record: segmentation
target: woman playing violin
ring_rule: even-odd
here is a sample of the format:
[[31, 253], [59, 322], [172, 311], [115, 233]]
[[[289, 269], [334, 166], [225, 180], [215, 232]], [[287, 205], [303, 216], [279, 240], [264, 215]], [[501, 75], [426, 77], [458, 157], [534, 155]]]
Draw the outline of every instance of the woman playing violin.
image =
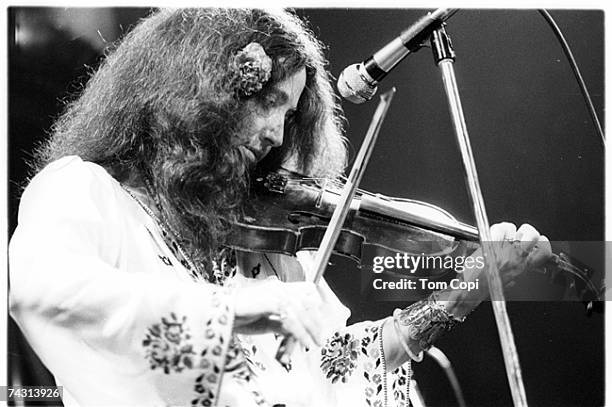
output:
[[[250, 177], [256, 169], [285, 167], [312, 176], [337, 177], [345, 167], [346, 155], [341, 126], [341, 112], [333, 95], [321, 45], [299, 19], [290, 13], [227, 9], [157, 11], [135, 27], [93, 75], [79, 98], [70, 104], [56, 124], [50, 139], [39, 151], [37, 172], [22, 195], [18, 227], [10, 243], [10, 310], [34, 350], [64, 388], [63, 401], [67, 405], [372, 406], [407, 406], [411, 365], [434, 340], [461, 320], [489, 294], [482, 280], [478, 290], [443, 290], [386, 318], [345, 326], [349, 313], [323, 281], [317, 286], [310, 282], [310, 255], [300, 252], [296, 257], [231, 250], [227, 239], [249, 196]], [[491, 227], [495, 239], [505, 242], [498, 255], [498, 268], [507, 283], [527, 269], [537, 267], [550, 257], [549, 241], [531, 226], [502, 223]], [[275, 361], [276, 350], [285, 335], [296, 338], [300, 346], [293, 352], [290, 371]], [[466, 270], [462, 278], [469, 282], [479, 277], [478, 270]]]

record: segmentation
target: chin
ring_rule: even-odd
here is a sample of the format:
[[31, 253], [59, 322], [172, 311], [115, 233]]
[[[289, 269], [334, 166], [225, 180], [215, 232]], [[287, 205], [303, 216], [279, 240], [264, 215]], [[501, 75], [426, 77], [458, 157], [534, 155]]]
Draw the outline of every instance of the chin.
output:
[[254, 172], [259, 174], [264, 173], [274, 172], [278, 170], [282, 165], [284, 161], [284, 155], [279, 148], [272, 149], [263, 157], [255, 164]]

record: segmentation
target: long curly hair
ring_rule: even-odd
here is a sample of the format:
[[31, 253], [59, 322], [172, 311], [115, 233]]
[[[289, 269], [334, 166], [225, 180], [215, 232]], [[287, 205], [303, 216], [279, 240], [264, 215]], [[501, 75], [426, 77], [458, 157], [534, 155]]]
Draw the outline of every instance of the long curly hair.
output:
[[[53, 127], [51, 138], [38, 150], [37, 169], [63, 156], [74, 155], [102, 166], [121, 183], [136, 179], [149, 181], [161, 204], [162, 214], [182, 235], [181, 239], [199, 263], [208, 264], [206, 260], [222, 243], [238, 218], [248, 189], [248, 168], [234, 141], [247, 112], [247, 101], [262, 101], [270, 89], [302, 68], [306, 70], [306, 84], [295, 115], [285, 123], [283, 146], [273, 150], [260, 164], [268, 169], [290, 160], [299, 172], [314, 176], [338, 176], [346, 164], [346, 149], [342, 135], [342, 114], [331, 86], [322, 45], [300, 19], [291, 12], [216, 8], [201, 9], [161, 10], [142, 20], [107, 57], [90, 79], [79, 97], [67, 105], [66, 110]], [[229, 68], [236, 53], [252, 42], [258, 42], [273, 61], [271, 77], [260, 91], [250, 96], [239, 95], [235, 88], [235, 73]]]

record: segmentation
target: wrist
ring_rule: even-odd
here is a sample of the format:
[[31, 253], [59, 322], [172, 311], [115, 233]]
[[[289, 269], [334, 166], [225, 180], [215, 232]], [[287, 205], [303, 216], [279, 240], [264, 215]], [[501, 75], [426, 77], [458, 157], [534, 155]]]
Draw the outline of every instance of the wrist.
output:
[[486, 297], [482, 292], [472, 293], [465, 290], [443, 290], [431, 294], [435, 296], [435, 300], [439, 305], [443, 306], [448, 313], [458, 320], [462, 320], [478, 306]]
[[411, 359], [416, 362], [421, 362], [423, 358], [423, 351], [414, 340], [410, 338], [409, 334], [405, 329], [403, 330], [400, 324], [399, 319], [399, 314], [403, 311], [400, 309], [395, 309], [392, 316], [389, 321], [395, 334], [395, 338], [399, 344], [399, 346], [405, 353]]

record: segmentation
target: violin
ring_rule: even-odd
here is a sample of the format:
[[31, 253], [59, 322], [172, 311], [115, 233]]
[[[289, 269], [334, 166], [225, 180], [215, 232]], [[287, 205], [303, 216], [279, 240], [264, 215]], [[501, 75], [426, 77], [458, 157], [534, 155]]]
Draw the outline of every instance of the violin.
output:
[[[338, 180], [308, 177], [283, 169], [276, 172], [254, 175], [251, 192], [241, 221], [234, 225], [228, 246], [243, 251], [277, 253], [294, 256], [300, 250], [317, 250], [338, 201], [343, 184]], [[360, 264], [365, 244], [412, 256], [468, 256], [479, 247], [478, 230], [473, 226], [460, 222], [446, 211], [432, 204], [415, 200], [390, 197], [359, 190], [351, 202], [351, 208], [334, 248], [333, 252], [351, 259]], [[602, 310], [599, 291], [591, 280], [594, 271], [564, 253], [554, 254], [542, 272], [557, 280], [561, 271], [570, 281], [565, 283], [574, 289], [577, 296], [585, 305], [588, 313]], [[427, 269], [426, 276], [431, 279], [444, 277], [453, 270], [444, 269], [436, 270]], [[412, 277], [423, 277], [423, 272], [417, 271]], [[411, 277], [402, 273], [402, 277]]]

